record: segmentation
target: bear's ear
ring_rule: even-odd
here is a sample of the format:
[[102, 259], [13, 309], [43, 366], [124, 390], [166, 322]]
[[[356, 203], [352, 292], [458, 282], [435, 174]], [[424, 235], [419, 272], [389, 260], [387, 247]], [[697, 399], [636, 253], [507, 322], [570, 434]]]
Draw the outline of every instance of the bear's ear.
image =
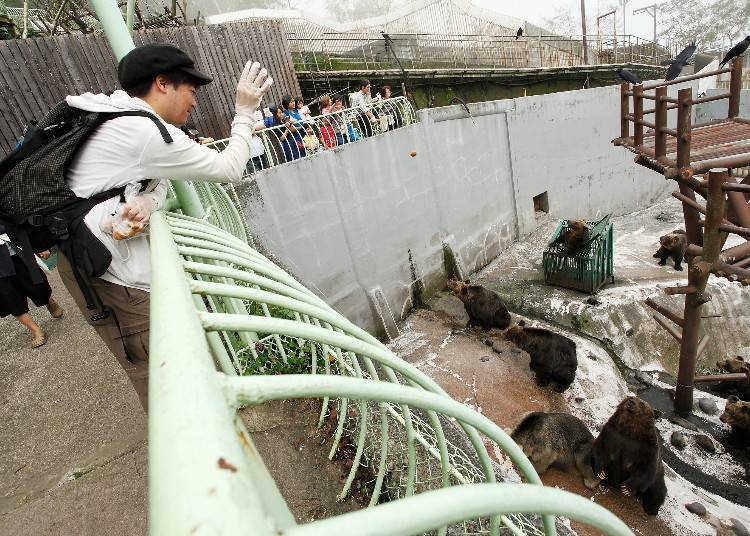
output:
[[730, 395], [727, 400], [730, 403], [735, 403], [739, 401], [739, 399], [738, 397], [734, 395]]
[[738, 361], [743, 361], [744, 363], [744, 358], [741, 356], [737, 356], [736, 359], [740, 360]]
[[517, 327], [522, 327], [526, 325], [525, 320], [520, 320], [517, 325], [519, 326]]

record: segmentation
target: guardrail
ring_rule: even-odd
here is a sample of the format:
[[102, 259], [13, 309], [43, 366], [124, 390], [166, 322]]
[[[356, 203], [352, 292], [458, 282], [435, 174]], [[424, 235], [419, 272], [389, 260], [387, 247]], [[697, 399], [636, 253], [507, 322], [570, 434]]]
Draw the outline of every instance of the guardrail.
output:
[[[394, 34], [387, 37], [376, 34], [350, 33], [324, 33], [322, 37], [309, 38], [294, 34], [286, 34], [296, 70], [300, 72], [364, 70], [456, 68], [476, 68], [547, 67], [584, 65], [584, 38], [579, 35], [525, 35], [517, 39], [515, 35], [484, 35]], [[590, 35], [585, 41], [588, 52], [588, 64], [633, 63], [656, 64], [671, 57], [675, 51], [671, 42], [666, 47], [633, 35]]]
[[[327, 114], [316, 116], [300, 121], [288, 119], [282, 124], [257, 131], [254, 135], [262, 144], [263, 153], [251, 159], [248, 163], [246, 175], [344, 145], [410, 125], [417, 121], [416, 114], [409, 100], [402, 96], [373, 102], [369, 110], [373, 117], [364, 113], [358, 108], [346, 108]], [[221, 151], [226, 147], [228, 139], [213, 142], [207, 145]]]
[[[609, 534], [630, 535], [628, 528], [611, 513], [583, 498], [560, 490], [544, 488], [529, 460], [502, 429], [467, 406], [454, 401], [428, 376], [391, 353], [382, 343], [335, 312], [326, 303], [238, 237], [203, 220], [180, 214], [159, 212], [151, 220], [152, 264], [149, 450], [150, 534], [182, 534], [220, 531], [224, 534], [330, 534], [344, 528], [351, 534], [407, 535], [436, 529], [443, 535], [449, 523], [453, 534], [498, 534], [501, 526], [514, 534], [556, 534], [552, 515], [562, 515], [594, 525]], [[368, 509], [298, 527], [235, 410], [243, 405], [260, 404], [271, 399], [322, 398], [320, 425], [327, 417], [337, 422], [331, 442], [331, 458], [346, 434], [356, 446], [356, 453], [340, 497], [345, 497], [363, 463], [369, 463], [375, 476]], [[484, 442], [493, 442], [510, 458], [529, 484], [499, 484]], [[309, 373], [305, 374], [261, 375], [269, 371]], [[376, 506], [386, 496], [391, 502]]]

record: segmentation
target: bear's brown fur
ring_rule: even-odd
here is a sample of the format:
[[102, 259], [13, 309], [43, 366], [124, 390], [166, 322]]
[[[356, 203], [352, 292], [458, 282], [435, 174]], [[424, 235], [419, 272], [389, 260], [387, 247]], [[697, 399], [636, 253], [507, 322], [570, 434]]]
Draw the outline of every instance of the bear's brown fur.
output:
[[554, 241], [552, 245], [562, 243], [567, 250], [571, 252], [576, 252], [580, 250], [585, 242], [590, 238], [590, 233], [588, 225], [584, 219], [577, 219], [575, 220], [566, 220], [566, 227], [561, 233], [559, 237]]
[[603, 479], [605, 485], [619, 486], [627, 494], [633, 493], [642, 500], [644, 511], [650, 515], [656, 515], [660, 507], [664, 502], [667, 492], [661, 455], [661, 446], [659, 434], [655, 426], [657, 414], [649, 404], [635, 397], [631, 396], [624, 399], [610, 418], [595, 441], [592, 453], [592, 467], [594, 474]]
[[734, 434], [740, 437], [743, 441], [747, 442], [750, 438], [750, 403], [741, 400], [735, 396], [730, 396], [727, 401], [724, 411], [720, 417], [721, 421], [731, 426]]
[[537, 473], [542, 474], [551, 466], [556, 467], [566, 472], [580, 475], [588, 489], [595, 489], [600, 480], [594, 474], [591, 467], [591, 451], [594, 441], [594, 437], [579, 418], [565, 413], [532, 412], [525, 416], [512, 433], [512, 438], [522, 449], [534, 466]]
[[725, 359], [725, 360], [717, 362], [717, 366], [730, 373], [741, 373], [750, 374], [750, 363], [745, 362], [743, 357], [737, 355], [737, 357]]
[[682, 264], [688, 244], [686, 233], [682, 229], [677, 229], [672, 232], [660, 237], [660, 247], [653, 256], [655, 258], [660, 258], [659, 265], [666, 265], [667, 259], [671, 257], [673, 259], [675, 270], [682, 271]]
[[498, 294], [479, 285], [472, 285], [469, 279], [463, 281], [451, 279], [446, 283], [456, 296], [463, 302], [465, 310], [469, 317], [467, 327], [474, 325], [479, 325], [486, 331], [492, 328], [506, 329], [510, 324], [511, 318], [507, 309]]

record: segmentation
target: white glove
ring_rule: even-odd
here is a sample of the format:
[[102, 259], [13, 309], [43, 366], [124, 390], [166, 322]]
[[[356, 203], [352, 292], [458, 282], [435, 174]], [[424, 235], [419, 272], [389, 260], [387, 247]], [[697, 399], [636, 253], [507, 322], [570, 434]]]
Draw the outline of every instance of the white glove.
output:
[[137, 195], [124, 204], [121, 214], [122, 218], [135, 224], [139, 224], [143, 226], [148, 223], [151, 214], [155, 208], [154, 200], [148, 195]]
[[239, 80], [236, 92], [235, 110], [237, 115], [249, 122], [255, 123], [253, 116], [259, 105], [263, 96], [268, 90], [274, 81], [268, 75], [266, 68], [261, 68], [259, 63], [248, 61], [245, 66]]

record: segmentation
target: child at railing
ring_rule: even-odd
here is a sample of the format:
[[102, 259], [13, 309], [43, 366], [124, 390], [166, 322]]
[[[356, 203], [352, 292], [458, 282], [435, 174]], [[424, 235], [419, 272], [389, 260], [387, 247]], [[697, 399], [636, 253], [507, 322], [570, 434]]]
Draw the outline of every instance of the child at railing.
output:
[[304, 148], [307, 154], [312, 154], [317, 152], [320, 148], [320, 142], [318, 138], [315, 134], [312, 125], [306, 123], [305, 127], [305, 135], [303, 138], [303, 142]]

